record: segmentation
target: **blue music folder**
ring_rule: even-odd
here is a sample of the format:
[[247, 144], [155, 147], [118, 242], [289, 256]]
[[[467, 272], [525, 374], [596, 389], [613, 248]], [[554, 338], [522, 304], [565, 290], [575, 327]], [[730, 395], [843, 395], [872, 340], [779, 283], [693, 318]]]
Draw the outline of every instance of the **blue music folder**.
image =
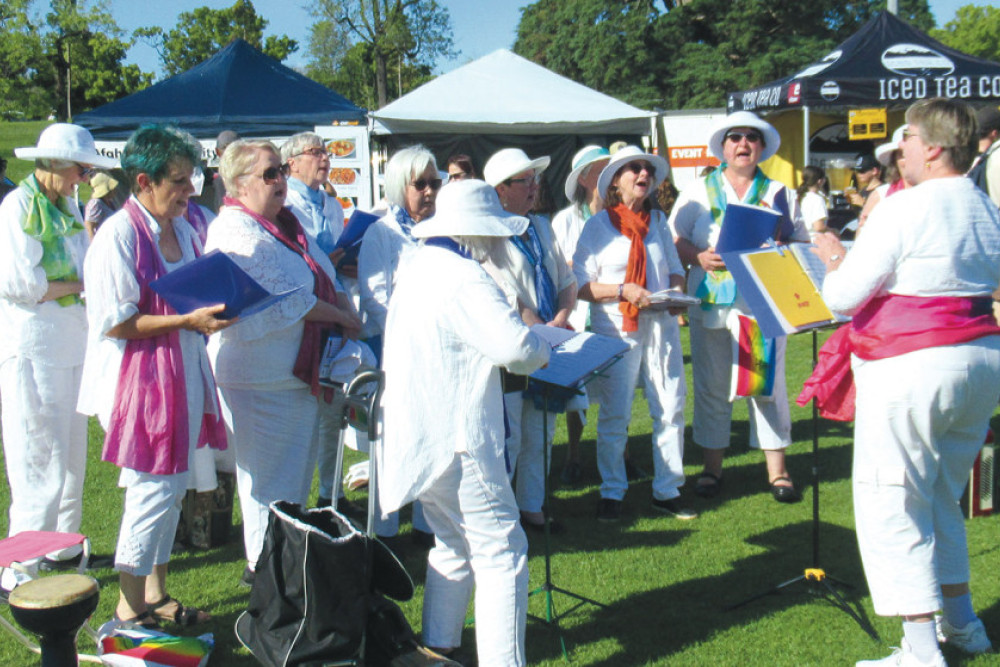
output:
[[238, 316], [245, 318], [263, 310], [290, 295], [304, 288], [304, 286], [273, 295], [261, 286], [235, 263], [230, 257], [220, 250], [214, 250], [150, 283], [150, 287], [180, 314], [186, 314], [200, 308], [221, 304], [226, 304], [225, 310], [217, 316], [221, 319], [231, 319]]
[[359, 210], [355, 210], [351, 216], [336, 243], [334, 248], [348, 248], [360, 243], [365, 233], [370, 225], [379, 219], [379, 216]]
[[749, 250], [759, 248], [769, 240], [784, 239], [791, 234], [780, 227], [783, 219], [780, 211], [764, 207], [735, 203], [731, 203], [726, 206], [724, 217], [715, 251], [720, 254], [729, 252]]

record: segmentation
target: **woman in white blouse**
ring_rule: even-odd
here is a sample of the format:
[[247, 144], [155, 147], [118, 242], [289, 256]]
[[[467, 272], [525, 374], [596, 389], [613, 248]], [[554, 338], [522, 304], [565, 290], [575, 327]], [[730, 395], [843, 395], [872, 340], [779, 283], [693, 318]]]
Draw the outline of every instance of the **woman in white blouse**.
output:
[[210, 227], [206, 248], [223, 250], [256, 281], [272, 293], [302, 289], [209, 341], [209, 349], [221, 394], [230, 443], [235, 449], [238, 487], [243, 517], [245, 552], [248, 564], [242, 582], [250, 583], [263, 542], [269, 503], [277, 499], [306, 503], [317, 456], [312, 435], [317, 413], [317, 397], [324, 393], [319, 385], [318, 368], [324, 332], [333, 330], [356, 339], [361, 325], [348, 296], [334, 285], [335, 271], [325, 253], [310, 239], [294, 215], [284, 205], [287, 188], [286, 177], [277, 150], [270, 142], [238, 140], [228, 147], [219, 168], [228, 193], [222, 210]]

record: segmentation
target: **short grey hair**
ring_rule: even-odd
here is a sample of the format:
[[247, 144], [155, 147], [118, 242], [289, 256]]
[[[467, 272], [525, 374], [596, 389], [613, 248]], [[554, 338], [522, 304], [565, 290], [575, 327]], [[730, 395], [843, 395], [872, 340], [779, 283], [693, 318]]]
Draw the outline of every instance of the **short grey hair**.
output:
[[75, 162], [71, 161], [53, 158], [35, 158], [35, 168], [50, 172], [55, 171], [59, 171], [70, 168], [76, 164]]
[[282, 163], [286, 163], [292, 157], [301, 154], [304, 150], [314, 146], [317, 146], [325, 149], [325, 142], [323, 138], [312, 132], [304, 132], [293, 135], [282, 146], [280, 150], [280, 158]]
[[246, 140], [240, 139], [231, 143], [227, 148], [221, 159], [219, 168], [228, 196], [235, 197], [237, 193], [237, 186], [239, 179], [250, 173], [256, 161], [256, 155], [259, 150], [269, 151], [278, 156], [279, 152], [272, 142], [265, 140]]
[[421, 174], [430, 166], [437, 172], [437, 167], [434, 155], [424, 145], [415, 145], [396, 152], [389, 160], [386, 166], [385, 177], [385, 198], [389, 203], [399, 207], [405, 207], [405, 196], [406, 188], [412, 178]]

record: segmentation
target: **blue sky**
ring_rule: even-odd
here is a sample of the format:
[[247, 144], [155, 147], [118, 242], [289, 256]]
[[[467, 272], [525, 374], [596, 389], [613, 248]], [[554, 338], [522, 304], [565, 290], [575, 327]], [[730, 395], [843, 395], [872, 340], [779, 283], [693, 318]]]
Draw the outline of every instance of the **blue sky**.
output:
[[[522, 7], [531, 4], [531, 0], [438, 0], [450, 11], [456, 46], [460, 53], [456, 59], [438, 62], [438, 72], [443, 73], [500, 48], [511, 48], [514, 42]], [[119, 26], [130, 33], [138, 27], [156, 25], [169, 29], [175, 26], [178, 14], [203, 6], [219, 9], [231, 6], [234, 0], [173, 0], [169, 2], [149, 2], [145, 0], [111, 0], [111, 10]], [[285, 34], [299, 41], [302, 47], [285, 62], [296, 68], [305, 64], [305, 46], [308, 36], [309, 15], [305, 8], [306, 0], [253, 0], [257, 13], [269, 21], [265, 34]], [[940, 27], [952, 19], [958, 7], [969, 4], [984, 6], [993, 4], [987, 0], [930, 0], [930, 5]], [[153, 48], [140, 44], [130, 50], [128, 59], [147, 71], [156, 71], [159, 75], [159, 63]]]

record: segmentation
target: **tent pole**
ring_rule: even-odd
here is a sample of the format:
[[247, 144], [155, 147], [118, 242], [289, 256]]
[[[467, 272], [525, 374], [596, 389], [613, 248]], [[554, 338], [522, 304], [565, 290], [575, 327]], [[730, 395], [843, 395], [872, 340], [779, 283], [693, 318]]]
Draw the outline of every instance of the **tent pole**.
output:
[[809, 145], [810, 131], [810, 111], [808, 106], [804, 106], [803, 109], [803, 163], [803, 167], [810, 165], [810, 149]]

